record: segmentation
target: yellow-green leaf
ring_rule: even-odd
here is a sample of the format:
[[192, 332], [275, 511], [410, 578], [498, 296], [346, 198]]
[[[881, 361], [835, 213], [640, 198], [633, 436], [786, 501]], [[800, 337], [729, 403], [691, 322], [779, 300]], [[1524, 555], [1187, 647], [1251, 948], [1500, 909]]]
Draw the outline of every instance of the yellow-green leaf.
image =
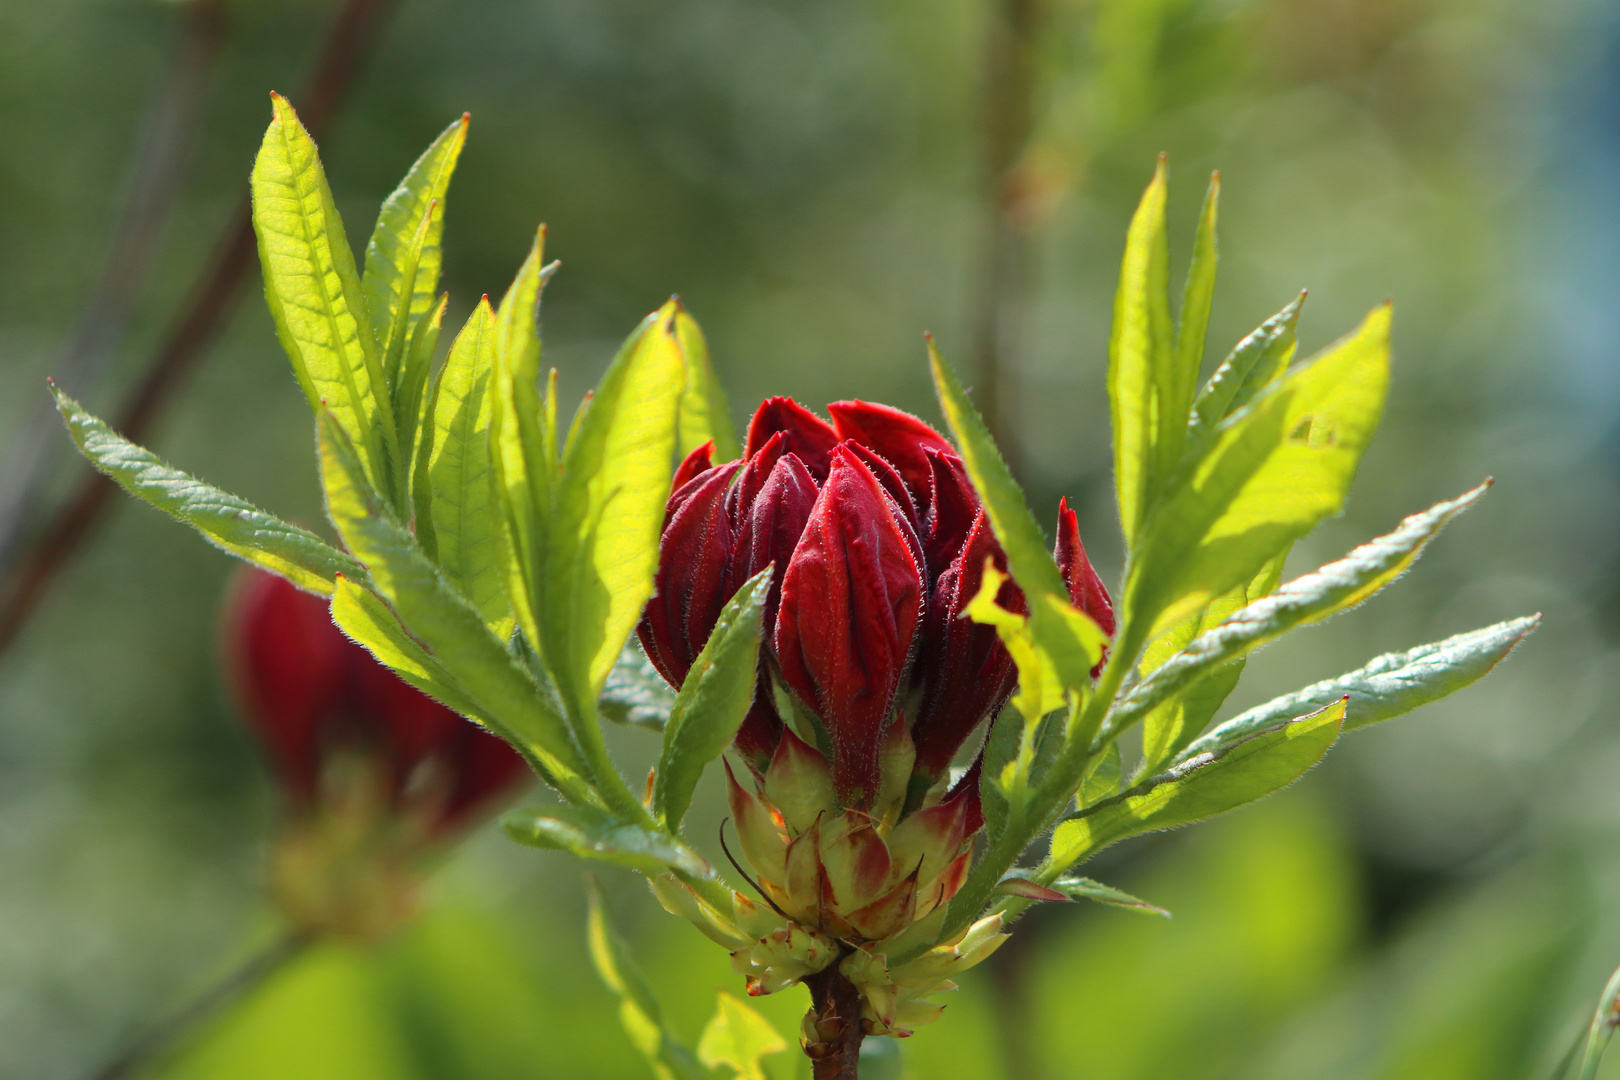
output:
[[730, 418], [728, 400], [713, 370], [705, 339], [695, 320], [682, 308], [677, 307], [675, 322], [676, 335], [686, 364], [686, 383], [680, 404], [677, 449], [681, 457], [710, 439], [715, 443], [714, 462], [732, 461], [739, 456], [742, 448]]
[[763, 1057], [785, 1051], [787, 1044], [773, 1026], [754, 1009], [722, 989], [718, 994], [717, 1011], [704, 1030], [698, 1046], [699, 1061], [712, 1069], [724, 1066], [730, 1069], [738, 1080], [767, 1080], [759, 1060]]
[[[366, 250], [363, 286], [373, 326], [379, 330], [389, 325], [402, 307], [412, 325], [433, 308], [442, 264], [441, 243], [447, 191], [466, 138], [470, 117], [465, 115], [445, 129], [419, 158], [383, 204]], [[406, 266], [410, 258], [407, 252], [414, 232], [425, 216], [428, 223], [414, 273], [407, 281]], [[400, 304], [401, 295], [409, 297], [409, 305]]]

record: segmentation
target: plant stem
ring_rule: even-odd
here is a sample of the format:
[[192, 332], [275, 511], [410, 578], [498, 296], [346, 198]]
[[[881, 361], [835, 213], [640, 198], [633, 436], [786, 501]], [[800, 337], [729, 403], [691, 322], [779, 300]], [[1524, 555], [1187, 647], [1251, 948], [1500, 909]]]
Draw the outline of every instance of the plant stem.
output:
[[829, 1050], [812, 1059], [812, 1080], [858, 1080], [859, 1054], [864, 1035], [859, 991], [849, 979], [843, 975], [836, 963], [805, 980], [812, 997], [812, 1010], [825, 1039], [821, 1045]]
[[149, 1030], [118, 1054], [88, 1076], [86, 1080], [125, 1080], [225, 1006], [261, 984], [300, 954], [316, 939], [308, 931], [294, 931], [288, 933], [169, 1017]]
[[[170, 332], [151, 359], [142, 378], [117, 413], [114, 427], [131, 440], [141, 442], [157, 415], [217, 335], [254, 259], [255, 243], [249, 204], [245, 196], [231, 217], [212, 257], [188, 294], [190, 298]], [[31, 544], [6, 570], [0, 612], [0, 654], [8, 648], [50, 587], [93, 530], [117, 486], [106, 477], [93, 471], [45, 525]], [[396, 0], [348, 0], [331, 27], [309, 84], [299, 101], [301, 120], [319, 138], [351, 87], [359, 64]]]

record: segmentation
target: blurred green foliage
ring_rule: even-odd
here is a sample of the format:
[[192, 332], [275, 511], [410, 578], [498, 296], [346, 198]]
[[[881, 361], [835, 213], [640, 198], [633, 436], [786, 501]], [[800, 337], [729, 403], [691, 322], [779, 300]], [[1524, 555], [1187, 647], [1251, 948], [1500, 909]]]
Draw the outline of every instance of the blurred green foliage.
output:
[[[1357, 735], [1297, 789], [1228, 822], [1120, 846], [1094, 873], [1176, 913], [1172, 922], [1067, 905], [1034, 912], [1015, 946], [967, 980], [944, 1021], [903, 1046], [912, 1077], [1518, 1077], [1543, 1075], [1577, 1033], [1620, 949], [1620, 729], [1616, 726], [1620, 388], [1614, 291], [1620, 276], [1620, 10], [1606, 0], [1050, 0], [1022, 213], [1037, 255], [1011, 387], [1027, 484], [1038, 507], [1077, 496], [1086, 542], [1111, 585], [1118, 573], [1103, 380], [1108, 311], [1126, 220], [1159, 149], [1172, 153], [1171, 236], [1189, 236], [1204, 170], [1223, 170], [1223, 265], [1210, 351], [1218, 353], [1304, 286], [1303, 354], [1387, 295], [1395, 296], [1396, 385], [1347, 512], [1298, 546], [1297, 565], [1314, 565], [1494, 473], [1496, 492], [1434, 547], [1397, 593], [1254, 658], [1232, 712], [1395, 649], [1538, 608], [1546, 625], [1489, 683], [1392, 727]], [[972, 0], [408, 0], [322, 150], [345, 213], [363, 221], [423, 144], [465, 109], [475, 118], [449, 209], [451, 323], [506, 280], [540, 219], [563, 266], [547, 295], [547, 354], [577, 397], [638, 318], [676, 290], [702, 323], [738, 416], [765, 393], [879, 399], [932, 416], [920, 330], [966, 361], [979, 235], [977, 74], [985, 6]], [[232, 716], [215, 655], [216, 611], [229, 560], [133, 502], [123, 504], [0, 667], [0, 1078], [76, 1076], [218, 974], [264, 930], [259, 870], [275, 807], [252, 747]], [[452, 859], [424, 922], [376, 951], [322, 950], [290, 969], [169, 1069], [177, 1077], [644, 1077], [585, 955], [577, 867], [489, 833]], [[0, 365], [0, 446], [15, 438], [99, 268], [140, 118], [177, 37], [175, 5], [145, 0], [0, 4]], [[104, 382], [74, 390], [103, 413], [130, 382], [243, 186], [272, 88], [293, 93], [332, 4], [237, 0], [183, 191], [134, 322]], [[320, 522], [306, 410], [252, 289], [153, 443], [173, 461], [294, 520]], [[616, 905], [673, 1026], [694, 1042], [732, 975], [715, 949], [637, 892]], [[797, 991], [756, 1002], [790, 1040], [804, 1004]], [[713, 833], [721, 802], [706, 786], [694, 807], [694, 835]], [[621, 752], [650, 756], [652, 740], [627, 730]], [[765, 1063], [779, 1080], [799, 1065], [784, 1054]], [[85, 467], [62, 457], [61, 486]]]

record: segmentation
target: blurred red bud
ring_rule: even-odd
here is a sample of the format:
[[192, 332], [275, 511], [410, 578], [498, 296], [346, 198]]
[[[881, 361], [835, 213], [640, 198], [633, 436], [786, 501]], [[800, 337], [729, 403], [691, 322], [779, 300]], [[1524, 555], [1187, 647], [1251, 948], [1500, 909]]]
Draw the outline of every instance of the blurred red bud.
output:
[[[1071, 605], [1091, 617], [1110, 639], [1116, 631], [1116, 622], [1112, 601], [1106, 589], [1090, 563], [1080, 537], [1076, 514], [1063, 497], [1060, 501], [1054, 556], [1069, 592]], [[1100, 672], [1107, 655], [1106, 647], [1102, 657], [1092, 671], [1093, 678]]]

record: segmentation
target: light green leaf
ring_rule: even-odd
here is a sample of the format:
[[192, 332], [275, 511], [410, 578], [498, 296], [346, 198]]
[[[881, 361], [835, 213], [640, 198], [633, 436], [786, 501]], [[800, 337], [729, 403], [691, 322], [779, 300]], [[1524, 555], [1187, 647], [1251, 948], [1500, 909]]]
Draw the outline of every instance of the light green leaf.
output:
[[[443, 131], [419, 158], [383, 204], [367, 247], [363, 287], [373, 327], [380, 329], [389, 326], [398, 312], [404, 311], [411, 326], [433, 308], [442, 264], [441, 244], [447, 189], [466, 139], [470, 117], [465, 115]], [[407, 272], [413, 235], [425, 217], [428, 223], [413, 274]], [[401, 296], [409, 296], [409, 305], [400, 304]]]
[[1357, 605], [1404, 572], [1445, 525], [1477, 501], [1489, 488], [1489, 481], [1456, 498], [1407, 517], [1395, 531], [1360, 546], [1341, 559], [1294, 580], [1229, 616], [1150, 674], [1114, 710], [1108, 730], [1114, 734], [1204, 676], [1300, 626], [1317, 621]]
[[1054, 830], [1050, 855], [1036, 879], [1047, 885], [1076, 862], [1123, 838], [1200, 821], [1253, 801], [1286, 786], [1314, 765], [1338, 736], [1346, 713], [1342, 700], [1318, 712], [1257, 734], [1212, 753], [1193, 757], [1115, 797], [1068, 816]]
[[286, 522], [238, 498], [171, 467], [149, 451], [120, 437], [52, 384], [57, 406], [78, 448], [95, 467], [132, 494], [196, 529], [207, 541], [230, 554], [283, 577], [306, 591], [328, 596], [339, 573], [360, 582], [368, 579], [363, 565], [310, 532]]
[[488, 437], [491, 413], [490, 380], [493, 372], [495, 316], [486, 299], [480, 301], [452, 345], [439, 378], [433, 417], [434, 434], [429, 469], [432, 521], [438, 564], [449, 580], [480, 611], [494, 636], [504, 642], [512, 633], [513, 619], [500, 565], [493, 498], [495, 493]]
[[501, 826], [514, 839], [529, 846], [568, 852], [580, 858], [614, 863], [654, 875], [673, 869], [700, 878], [713, 878], [713, 871], [702, 857], [677, 839], [661, 831], [624, 821], [597, 807], [596, 806], [534, 807], [510, 811], [501, 817]]
[[1128, 546], [1134, 543], [1162, 475], [1159, 471], [1161, 437], [1179, 417], [1174, 412], [1178, 394], [1168, 300], [1168, 246], [1165, 228], [1166, 178], [1163, 155], [1129, 227], [1116, 296], [1109, 350], [1108, 388], [1112, 415], [1116, 489], [1122, 527]]
[[444, 579], [370, 489], [342, 429], [328, 412], [322, 412], [319, 424], [321, 465], [329, 515], [350, 548], [369, 568], [377, 590], [391, 604], [413, 637], [419, 640], [460, 685], [469, 689], [493, 730], [537, 759], [549, 781], [574, 802], [594, 802], [595, 796], [581, 778], [585, 767], [562, 721], [548, 705], [549, 696], [492, 634], [477, 610]]
[[433, 445], [432, 416], [437, 393], [436, 377], [432, 371], [432, 361], [437, 348], [443, 317], [448, 301], [448, 294], [443, 294], [423, 319], [418, 320], [407, 348], [396, 395], [401, 444], [409, 457], [411, 508], [419, 539], [431, 557], [437, 550], [432, 538], [431, 491], [427, 472]]
[[451, 709], [487, 727], [480, 707], [442, 666], [405, 631], [394, 614], [380, 597], [343, 577], [339, 577], [332, 596], [331, 611], [334, 621], [346, 635], [367, 649], [381, 662], [410, 684]]
[[1117, 790], [1122, 779], [1122, 765], [1121, 756], [1117, 742], [1111, 742], [1103, 751], [1096, 755], [1086, 768], [1081, 787], [1076, 797], [1081, 809], [1111, 795]]
[[1127, 620], [1151, 621], [1158, 629], [1174, 625], [1257, 573], [1264, 563], [1324, 518], [1339, 511], [1357, 465], [1380, 416], [1388, 380], [1388, 305], [1373, 310], [1358, 330], [1286, 376], [1223, 425], [1211, 451], [1168, 490], [1148, 522], [1126, 586]]
[[600, 889], [593, 878], [587, 875], [587, 894], [589, 902], [587, 941], [593, 962], [604, 983], [619, 997], [621, 1023], [632, 1044], [644, 1055], [658, 1080], [708, 1080], [708, 1073], [698, 1064], [691, 1051], [670, 1033], [652, 992], [630, 958], [626, 944], [607, 916]]
[[350, 248], [313, 142], [287, 100], [272, 93], [273, 116], [252, 170], [252, 212], [268, 304], [277, 330], [311, 406], [318, 411], [325, 404], [356, 448], [374, 487], [395, 497], [393, 463], [399, 451], [381, 358]]
[[[1215, 298], [1215, 262], [1219, 261], [1215, 241], [1215, 218], [1220, 207], [1220, 173], [1211, 173], [1209, 190], [1204, 195], [1204, 208], [1199, 215], [1199, 230], [1192, 240], [1192, 266], [1187, 268], [1187, 283], [1181, 295], [1181, 320], [1176, 327], [1176, 397], [1187, 404], [1177, 409], [1173, 402], [1166, 416], [1172, 420], [1185, 415], [1192, 405], [1192, 392], [1197, 389], [1199, 370], [1204, 364], [1204, 338], [1209, 335], [1210, 306]], [[1165, 444], [1165, 451], [1181, 452], [1179, 445]], [[1166, 470], [1174, 469], [1175, 461], [1165, 461]]]
[[762, 1057], [786, 1051], [787, 1044], [773, 1026], [751, 1007], [721, 989], [718, 993], [717, 1011], [703, 1031], [698, 1047], [699, 1060], [711, 1069], [725, 1066], [734, 1072], [737, 1080], [767, 1080], [759, 1061]]
[[1301, 295], [1243, 339], [1217, 368], [1195, 400], [1188, 435], [1188, 456], [1202, 457], [1221, 422], [1245, 406], [1283, 374], [1297, 345], [1296, 328], [1305, 293]]
[[655, 775], [652, 800], [654, 814], [670, 829], [679, 828], [703, 769], [729, 746], [751, 705], [755, 688], [761, 635], [762, 610], [771, 579], [770, 567], [748, 580], [724, 606], [709, 637], [682, 684], [665, 727], [662, 749]]
[[669, 719], [676, 694], [646, 656], [637, 640], [631, 637], [609, 674], [598, 702], [599, 715], [612, 722], [662, 733]]
[[740, 456], [742, 448], [731, 421], [728, 401], [712, 367], [705, 339], [695, 320], [681, 306], [676, 310], [675, 331], [686, 366], [686, 385], [680, 402], [677, 451], [682, 456], [711, 439], [715, 442], [714, 461], [718, 463], [733, 460]]
[[1086, 899], [1103, 904], [1167, 918], [1173, 917], [1168, 910], [1136, 897], [1123, 891], [1085, 877], [1074, 876], [1061, 878], [1051, 883], [1050, 887], [1065, 894], [1072, 900]]
[[973, 408], [960, 382], [930, 339], [928, 344], [932, 374], [941, 409], [956, 440], [973, 485], [980, 496], [996, 536], [1006, 554], [1011, 575], [1024, 592], [1031, 608], [1031, 635], [1057, 665], [1056, 675], [1065, 686], [1080, 690], [1090, 685], [1089, 671], [1106, 637], [1091, 619], [1069, 606], [1068, 592], [1033, 514], [979, 413]]
[[[400, 305], [390, 316], [373, 312], [374, 327], [383, 334], [378, 343], [383, 359], [383, 367], [396, 418], [400, 417], [399, 404], [400, 378], [407, 347], [415, 322], [408, 308]], [[408, 292], [414, 289], [420, 261], [432, 219], [432, 207], [423, 215], [414, 232], [401, 252], [400, 288]]]
[[1384, 654], [1357, 671], [1325, 680], [1256, 707], [1225, 722], [1188, 747], [1181, 758], [1214, 751], [1224, 745], [1276, 724], [1280, 719], [1348, 696], [1346, 731], [1354, 730], [1392, 719], [1462, 689], [1485, 676], [1540, 624], [1540, 614], [1495, 624], [1404, 652]]
[[673, 326], [675, 309], [673, 301], [643, 321], [613, 361], [570, 436], [555, 500], [545, 559], [541, 633], [546, 657], [574, 716], [594, 722], [596, 697], [652, 591], [659, 539], [673, 466], [678, 404], [685, 385], [685, 371]]
[[552, 271], [541, 264], [545, 231], [543, 226], [497, 310], [490, 436], [491, 480], [495, 488], [497, 558], [517, 622], [532, 647], [544, 657], [544, 646], [536, 615], [541, 589], [539, 555], [546, 545], [552, 476], [549, 446], [555, 435], [541, 406], [537, 384], [541, 346], [538, 330], [538, 305], [543, 286]]

